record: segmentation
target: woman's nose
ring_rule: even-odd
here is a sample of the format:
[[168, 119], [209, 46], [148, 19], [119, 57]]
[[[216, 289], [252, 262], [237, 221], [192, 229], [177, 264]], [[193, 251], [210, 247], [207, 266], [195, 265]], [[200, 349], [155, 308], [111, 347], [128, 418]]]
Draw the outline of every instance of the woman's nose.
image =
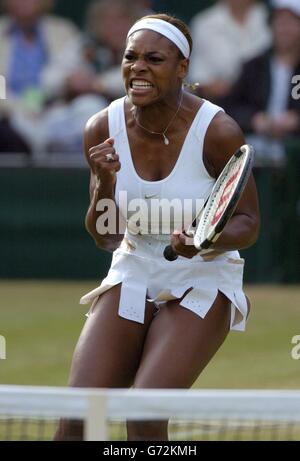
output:
[[146, 64], [144, 60], [137, 60], [132, 64], [131, 69], [132, 71], [136, 72], [140, 72], [146, 69]]

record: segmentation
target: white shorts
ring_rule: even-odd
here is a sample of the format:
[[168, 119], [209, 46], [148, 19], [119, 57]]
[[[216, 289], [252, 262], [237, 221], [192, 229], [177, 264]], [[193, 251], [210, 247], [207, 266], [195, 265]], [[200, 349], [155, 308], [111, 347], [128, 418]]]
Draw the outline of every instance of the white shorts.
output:
[[100, 286], [83, 296], [80, 301], [81, 304], [93, 303], [89, 313], [91, 313], [100, 295], [117, 284], [122, 283], [120, 300], [118, 313], [121, 317], [144, 324], [145, 306], [145, 299], [154, 302], [157, 307], [163, 307], [164, 303], [170, 300], [181, 298], [189, 288], [193, 288], [183, 298], [180, 303], [182, 307], [186, 308], [203, 318], [212, 306], [219, 290], [231, 301], [231, 316], [230, 329], [244, 331], [248, 312], [248, 302], [243, 290], [243, 276], [244, 262], [237, 251], [223, 253], [211, 260], [197, 256], [190, 259], [180, 257], [175, 261], [167, 261], [162, 255], [167, 242], [154, 239], [150, 236], [133, 236], [129, 240], [125, 237], [120, 247], [114, 252], [110, 270]]

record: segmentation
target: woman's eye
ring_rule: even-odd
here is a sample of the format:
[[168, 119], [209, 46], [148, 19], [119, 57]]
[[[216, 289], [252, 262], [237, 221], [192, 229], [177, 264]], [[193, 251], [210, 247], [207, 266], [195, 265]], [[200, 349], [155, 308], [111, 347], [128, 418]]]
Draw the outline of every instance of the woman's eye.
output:
[[163, 61], [164, 60], [158, 57], [150, 57], [149, 59], [151, 62], [158, 63]]
[[127, 54], [126, 53], [125, 58], [127, 61], [132, 61], [134, 58], [134, 56], [129, 54]]

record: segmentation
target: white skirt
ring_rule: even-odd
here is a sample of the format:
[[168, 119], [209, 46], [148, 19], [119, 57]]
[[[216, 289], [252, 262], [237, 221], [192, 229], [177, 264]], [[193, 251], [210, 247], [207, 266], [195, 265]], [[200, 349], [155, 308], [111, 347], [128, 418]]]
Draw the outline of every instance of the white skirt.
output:
[[243, 276], [244, 262], [237, 251], [223, 253], [214, 258], [196, 256], [191, 259], [180, 257], [175, 261], [167, 261], [163, 256], [163, 251], [168, 241], [156, 239], [150, 236], [130, 236], [130, 240], [125, 237], [120, 247], [113, 254], [112, 263], [106, 278], [102, 281], [101, 285], [82, 297], [79, 303], [84, 304], [93, 303], [88, 315], [91, 313], [100, 295], [121, 282], [121, 293], [118, 313], [121, 317], [144, 324], [145, 304], [146, 298], [160, 308], [168, 301], [181, 298], [189, 288], [193, 288], [181, 300], [180, 305], [185, 308], [204, 318], [216, 299], [219, 290], [231, 301], [231, 316], [230, 329], [244, 332], [248, 311], [248, 301], [243, 291]]

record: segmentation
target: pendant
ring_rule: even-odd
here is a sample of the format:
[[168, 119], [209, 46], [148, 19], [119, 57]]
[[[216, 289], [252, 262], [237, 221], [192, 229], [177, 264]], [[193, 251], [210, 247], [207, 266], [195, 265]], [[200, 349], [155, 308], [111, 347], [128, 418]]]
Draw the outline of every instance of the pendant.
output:
[[164, 143], [165, 145], [169, 145], [169, 140], [163, 132]]

